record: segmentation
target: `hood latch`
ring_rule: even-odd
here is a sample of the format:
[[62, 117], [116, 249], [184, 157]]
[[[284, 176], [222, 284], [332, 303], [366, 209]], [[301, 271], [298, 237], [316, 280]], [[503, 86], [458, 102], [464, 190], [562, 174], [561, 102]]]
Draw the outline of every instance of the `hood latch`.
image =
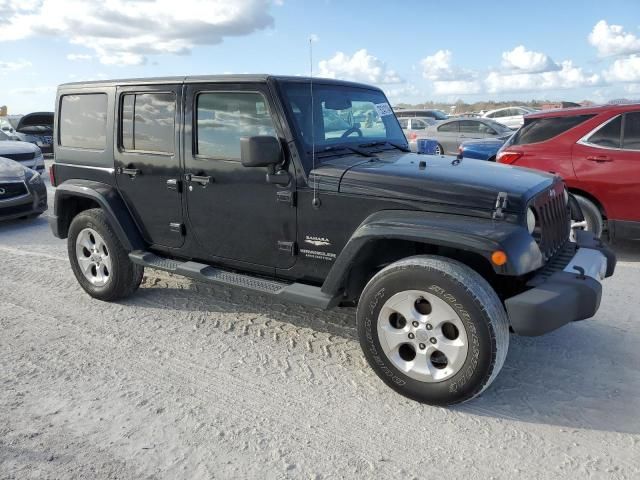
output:
[[493, 213], [493, 220], [499, 219], [503, 219], [504, 215], [503, 210], [507, 208], [508, 200], [508, 194], [505, 192], [499, 192], [496, 199], [496, 202]]

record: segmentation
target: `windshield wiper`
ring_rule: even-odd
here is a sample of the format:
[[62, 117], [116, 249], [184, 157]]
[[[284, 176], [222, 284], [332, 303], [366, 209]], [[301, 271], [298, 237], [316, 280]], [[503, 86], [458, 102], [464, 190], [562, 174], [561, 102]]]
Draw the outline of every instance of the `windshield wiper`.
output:
[[410, 152], [411, 150], [403, 145], [388, 141], [378, 141], [374, 142], [357, 145], [360, 147], [364, 147], [363, 148], [379, 146], [387, 144], [391, 146], [404, 152]]
[[341, 150], [346, 150], [359, 155], [366, 157], [375, 157], [376, 155], [372, 153], [368, 152], [356, 147], [348, 146], [328, 146], [317, 150], [316, 153], [333, 152], [337, 152]]

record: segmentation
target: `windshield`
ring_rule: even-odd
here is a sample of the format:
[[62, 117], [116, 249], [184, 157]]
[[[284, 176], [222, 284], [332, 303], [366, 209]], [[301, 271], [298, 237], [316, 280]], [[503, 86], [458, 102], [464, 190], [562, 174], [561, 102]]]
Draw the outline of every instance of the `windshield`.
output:
[[[351, 147], [373, 142], [386, 141], [406, 145], [406, 139], [394, 114], [383, 93], [377, 90], [339, 85], [313, 84], [313, 122], [311, 111], [312, 106], [310, 84], [306, 82], [281, 82], [286, 108], [296, 134], [307, 154], [311, 153], [313, 142], [316, 152], [337, 147]], [[312, 125], [315, 132], [312, 136]]]

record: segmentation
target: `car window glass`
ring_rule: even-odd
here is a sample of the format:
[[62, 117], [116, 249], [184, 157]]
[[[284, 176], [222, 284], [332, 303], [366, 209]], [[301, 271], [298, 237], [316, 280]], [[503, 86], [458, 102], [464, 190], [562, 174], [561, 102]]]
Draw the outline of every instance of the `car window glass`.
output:
[[405, 118], [399, 118], [398, 120], [402, 129], [408, 129], [408, 127], [409, 119]]
[[625, 114], [623, 142], [623, 148], [631, 150], [640, 150], [640, 112], [634, 112]]
[[175, 109], [176, 99], [174, 93], [136, 93], [123, 95], [121, 110], [121, 147], [126, 151], [139, 151], [168, 154], [173, 154], [175, 149], [174, 145], [175, 137]]
[[620, 148], [621, 134], [622, 117], [620, 115], [603, 126], [588, 138], [587, 142], [596, 145], [603, 147], [616, 148]]
[[[241, 137], [262, 136], [276, 136], [274, 125], [265, 98], [258, 92], [213, 92], [199, 94], [197, 98], [196, 154], [209, 157], [230, 160], [240, 160], [240, 141]], [[299, 112], [297, 104], [294, 109], [294, 115], [296, 108]]]
[[575, 116], [547, 117], [542, 118], [526, 119], [524, 124], [516, 133], [512, 138], [510, 142], [511, 145], [519, 145], [542, 142], [550, 139], [575, 127], [593, 117], [593, 115], [577, 115]]
[[459, 122], [459, 129], [461, 133], [477, 134], [481, 132], [480, 127], [481, 123], [476, 121], [464, 120]]
[[458, 132], [458, 123], [460, 122], [450, 122], [442, 125], [438, 127], [438, 131], [441, 132]]
[[106, 146], [107, 94], [82, 94], [80, 95], [64, 95], [61, 99], [59, 117], [59, 144], [63, 147], [97, 150], [104, 150]]
[[418, 119], [414, 119], [412, 122], [412, 129], [417, 130], [424, 130], [428, 126], [427, 123], [422, 120]]

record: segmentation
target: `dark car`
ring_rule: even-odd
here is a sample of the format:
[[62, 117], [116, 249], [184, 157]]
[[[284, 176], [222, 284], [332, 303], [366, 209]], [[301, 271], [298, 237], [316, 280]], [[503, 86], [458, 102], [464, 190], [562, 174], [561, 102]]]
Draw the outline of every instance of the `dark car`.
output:
[[499, 137], [465, 141], [461, 143], [458, 150], [462, 157], [481, 160], [495, 161], [497, 153], [511, 135]]
[[[140, 285], [144, 268], [164, 270], [210, 284], [241, 287], [280, 302], [295, 302], [323, 309], [357, 305], [357, 332], [367, 361], [384, 382], [402, 394], [423, 402], [445, 406], [478, 396], [495, 378], [506, 359], [510, 330], [522, 335], [539, 335], [595, 314], [599, 306], [604, 278], [613, 274], [616, 256], [586, 232], [578, 232], [576, 243], [569, 240], [569, 199], [560, 177], [488, 162], [463, 161], [450, 157], [427, 157], [410, 153], [403, 132], [383, 92], [376, 87], [334, 80], [257, 75], [160, 78], [66, 84], [58, 87], [53, 185], [57, 186], [51, 226], [56, 237], [67, 238], [70, 265], [81, 287], [94, 298], [109, 301], [130, 296]], [[371, 112], [364, 126], [354, 112]], [[335, 113], [346, 123], [335, 122]]]
[[38, 146], [42, 152], [47, 157], [53, 156], [53, 132], [54, 112], [37, 112], [22, 116], [19, 120], [15, 130], [15, 135], [19, 137], [21, 141], [32, 143]]
[[10, 159], [0, 157], [0, 220], [5, 220], [26, 217], [37, 217], [47, 209], [47, 199], [46, 188], [40, 174]]
[[538, 169], [561, 175], [580, 204], [585, 218], [584, 227], [599, 237], [605, 230], [610, 238], [640, 240], [640, 103], [563, 109], [536, 113], [526, 116], [524, 125], [502, 148], [497, 157], [498, 162]]
[[18, 162], [24, 166], [34, 170], [40, 173], [44, 173], [45, 167], [43, 155], [39, 147], [31, 143], [19, 141], [2, 140], [2, 135], [0, 131], [0, 157], [8, 158]]
[[433, 109], [400, 109], [402, 108], [394, 110], [397, 117], [410, 118], [423, 118], [432, 119], [437, 121], [441, 121], [446, 120], [449, 118], [445, 113], [439, 110]]

